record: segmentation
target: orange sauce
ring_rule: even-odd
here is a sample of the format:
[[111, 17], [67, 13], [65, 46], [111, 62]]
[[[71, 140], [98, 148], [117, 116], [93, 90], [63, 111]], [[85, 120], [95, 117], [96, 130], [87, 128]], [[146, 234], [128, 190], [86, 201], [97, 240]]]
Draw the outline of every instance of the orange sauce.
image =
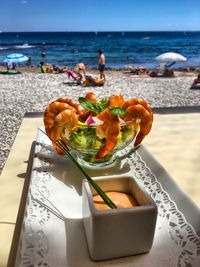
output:
[[[107, 196], [112, 200], [117, 207], [118, 208], [129, 208], [133, 207], [138, 206], [138, 204], [134, 197], [128, 194], [119, 192], [111, 191], [107, 192], [106, 191]], [[111, 209], [102, 199], [99, 195], [95, 195], [94, 197], [93, 195], [93, 199], [95, 207], [98, 210], [107, 210]]]

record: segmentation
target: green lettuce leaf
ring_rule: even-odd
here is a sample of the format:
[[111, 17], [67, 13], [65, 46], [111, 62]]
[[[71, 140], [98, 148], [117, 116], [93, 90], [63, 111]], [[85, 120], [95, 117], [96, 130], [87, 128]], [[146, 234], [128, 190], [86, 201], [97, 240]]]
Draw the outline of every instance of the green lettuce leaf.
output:
[[89, 110], [97, 113], [101, 113], [103, 111], [107, 108], [115, 115], [117, 115], [122, 116], [126, 114], [126, 111], [121, 107], [107, 107], [108, 102], [109, 100], [108, 98], [104, 98], [102, 99], [98, 102], [93, 102], [83, 97], [79, 97], [79, 102], [82, 107], [86, 110]]
[[109, 110], [115, 115], [123, 116], [124, 115], [127, 113], [122, 107], [109, 107]]
[[98, 113], [102, 112], [106, 107], [108, 101], [107, 99], [103, 99], [98, 102], [93, 102], [83, 97], [79, 97], [79, 102], [82, 107], [86, 110], [88, 110]]

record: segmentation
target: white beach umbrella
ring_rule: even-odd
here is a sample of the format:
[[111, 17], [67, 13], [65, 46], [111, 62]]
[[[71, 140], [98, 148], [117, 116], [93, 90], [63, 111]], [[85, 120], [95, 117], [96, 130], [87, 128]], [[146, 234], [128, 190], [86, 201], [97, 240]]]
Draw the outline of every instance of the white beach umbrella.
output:
[[28, 57], [22, 54], [13, 53], [15, 54], [10, 54], [5, 57], [4, 62], [6, 63], [10, 63], [8, 62], [13, 63], [20, 63], [28, 61]]
[[168, 53], [164, 53], [160, 55], [155, 58], [157, 61], [165, 63], [170, 62], [177, 62], [186, 61], [187, 59], [187, 58], [178, 53], [170, 52], [166, 52]]

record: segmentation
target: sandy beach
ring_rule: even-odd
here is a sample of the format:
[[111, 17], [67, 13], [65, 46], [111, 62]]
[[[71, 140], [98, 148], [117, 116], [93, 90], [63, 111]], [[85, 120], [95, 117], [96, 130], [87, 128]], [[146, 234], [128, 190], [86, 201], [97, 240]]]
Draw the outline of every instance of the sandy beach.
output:
[[[23, 118], [26, 112], [42, 112], [48, 103], [53, 99], [64, 96], [77, 100], [79, 96], [84, 96], [89, 91], [93, 91], [98, 98], [105, 97], [114, 94], [120, 94], [124, 95], [126, 99], [133, 97], [145, 98], [152, 107], [165, 107], [188, 106], [199, 106], [200, 90], [194, 90], [190, 89], [193, 80], [196, 76], [196, 72], [176, 72], [174, 78], [152, 78], [148, 76], [133, 75], [122, 70], [115, 71], [113, 70], [106, 71], [106, 84], [102, 87], [88, 87], [78, 86], [68, 79], [66, 74], [45, 74], [39, 73], [37, 69], [31, 67], [31, 71], [26, 69], [22, 70], [22, 74], [16, 75], [0, 75], [1, 117], [0, 129], [1, 133], [0, 140], [0, 172], [1, 172]], [[98, 71], [93, 70], [89, 70], [88, 74], [98, 77]]]

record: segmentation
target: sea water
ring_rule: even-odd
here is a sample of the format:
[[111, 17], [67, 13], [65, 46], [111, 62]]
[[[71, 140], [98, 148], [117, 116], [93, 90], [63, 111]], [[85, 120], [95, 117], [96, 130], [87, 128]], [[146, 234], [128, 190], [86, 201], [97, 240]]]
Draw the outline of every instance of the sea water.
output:
[[41, 56], [42, 51], [46, 53], [45, 61], [50, 64], [61, 65], [72, 67], [81, 61], [90, 67], [98, 67], [98, 49], [102, 50], [106, 57], [106, 66], [112, 68], [123, 68], [128, 65], [143, 66], [151, 68], [157, 65], [155, 57], [166, 52], [173, 52], [180, 53], [188, 59], [186, 62], [177, 63], [172, 67], [200, 67], [200, 32], [182, 32], [23, 32], [0, 32], [0, 64], [3, 64], [3, 60], [6, 55], [13, 53], [22, 53], [32, 58], [32, 64], [38, 65], [42, 59]]

